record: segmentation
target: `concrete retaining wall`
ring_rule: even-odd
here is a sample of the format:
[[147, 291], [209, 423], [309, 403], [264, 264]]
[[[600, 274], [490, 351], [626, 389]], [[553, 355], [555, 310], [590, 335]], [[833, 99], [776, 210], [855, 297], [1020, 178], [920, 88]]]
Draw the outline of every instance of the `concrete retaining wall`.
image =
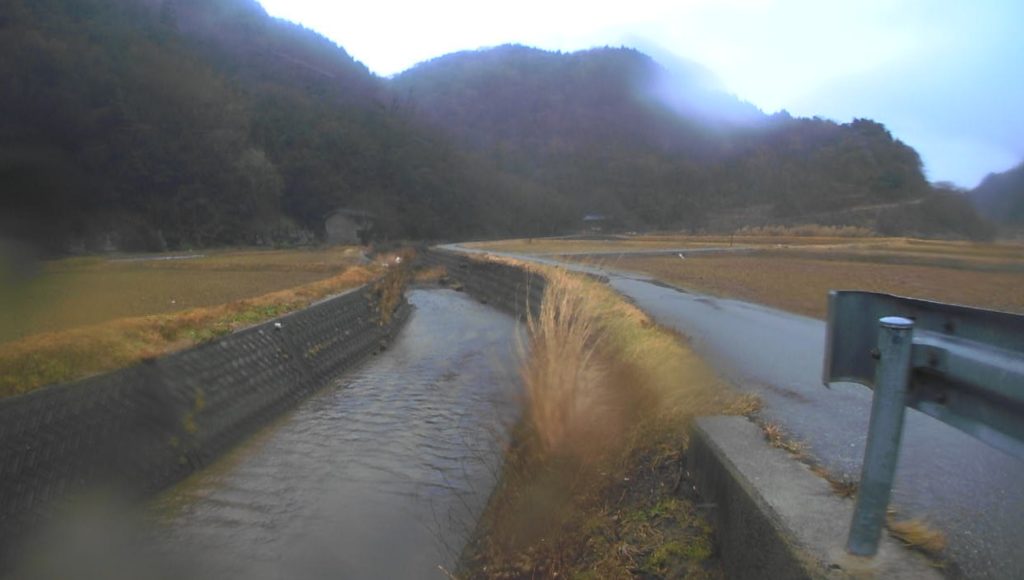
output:
[[546, 285], [545, 278], [522, 268], [472, 258], [465, 255], [439, 250], [431, 250], [422, 258], [426, 264], [444, 266], [450, 279], [457, 282], [464, 291], [483, 302], [520, 318], [524, 317], [529, 313], [536, 314], [541, 305]]
[[143, 497], [171, 485], [205, 465], [235, 443], [369, 355], [381, 349], [407, 318], [410, 306], [403, 300], [388, 325], [383, 325], [372, 293], [364, 287], [277, 319], [189, 349], [111, 373], [44, 389], [0, 401], [0, 564], [4, 559], [4, 548], [50, 512], [58, 500], [98, 485], [110, 487], [129, 497]]
[[879, 578], [937, 579], [942, 577], [921, 555], [911, 552], [889, 537], [884, 537], [878, 555], [872, 558], [855, 557], [846, 553], [845, 544], [853, 509], [853, 500], [837, 497], [827, 482], [782, 450], [771, 447], [765, 440], [760, 428], [744, 417], [705, 417], [695, 421], [687, 457], [687, 469], [702, 497], [713, 505], [711, 517], [719, 541], [724, 567], [729, 578]]

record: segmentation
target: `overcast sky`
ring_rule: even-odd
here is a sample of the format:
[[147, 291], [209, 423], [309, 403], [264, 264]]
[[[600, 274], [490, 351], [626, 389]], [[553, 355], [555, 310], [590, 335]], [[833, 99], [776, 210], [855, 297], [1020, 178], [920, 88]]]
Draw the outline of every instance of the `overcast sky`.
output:
[[989, 172], [1006, 170], [1024, 159], [1024, 0], [633, 0], [626, 2], [535, 0], [493, 3], [480, 0], [368, 0], [357, 2], [323, 0], [260, 0], [270, 14], [298, 22], [329, 37], [380, 76], [390, 76], [421, 61], [455, 51], [515, 42], [545, 49], [569, 51], [607, 45], [636, 47], [660, 58], [674, 57], [691, 60], [711, 70], [728, 91], [770, 113], [785, 109], [794, 115], [827, 117], [844, 123], [858, 116], [877, 120], [922, 154], [929, 179], [973, 187]]

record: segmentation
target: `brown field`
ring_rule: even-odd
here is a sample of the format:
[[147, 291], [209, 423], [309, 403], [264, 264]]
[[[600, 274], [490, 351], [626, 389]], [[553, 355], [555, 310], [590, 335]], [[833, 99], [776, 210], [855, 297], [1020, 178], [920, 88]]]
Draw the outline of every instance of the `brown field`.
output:
[[808, 257], [804, 252], [788, 256], [784, 251], [765, 254], [692, 256], [682, 260], [677, 256], [637, 256], [606, 260], [601, 263], [614, 268], [645, 273], [678, 287], [717, 296], [743, 299], [818, 318], [826, 317], [828, 291], [835, 289], [872, 291], [1013, 312], [1024, 312], [1024, 269], [1001, 269], [971, 268], [966, 262], [956, 266], [889, 263], [893, 255], [830, 256], [823, 251], [819, 257]]
[[882, 256], [978, 262], [1009, 263], [1024, 267], [1024, 242], [983, 243], [957, 241], [859, 236], [855, 237], [814, 235], [749, 234], [740, 232], [735, 235], [701, 235], [657, 234], [630, 236], [606, 236], [606, 239], [553, 238], [516, 239], [463, 244], [470, 248], [535, 255], [547, 255], [593, 253], [629, 253], [647, 251], [685, 249], [722, 248], [760, 250], [779, 249], [834, 253], [840, 251], [877, 257]]
[[841, 259], [853, 261], [933, 266], [960, 269], [1024, 271], [1024, 243], [980, 243], [957, 241], [926, 240], [909, 238], [888, 238], [874, 240], [863, 240], [856, 243], [838, 244], [819, 244], [798, 246], [791, 244], [778, 244], [769, 248], [760, 248], [764, 252], [780, 250], [790, 257], [799, 256], [822, 259]]
[[0, 305], [0, 343], [34, 334], [63, 330], [100, 323], [115, 319], [168, 313], [222, 304], [307, 284], [332, 277], [358, 262], [362, 252], [357, 248], [330, 248], [317, 250], [259, 251], [222, 251], [185, 259], [163, 260], [88, 258], [75, 258], [43, 263], [35, 276], [12, 283], [0, 285]]
[[[1024, 242], [995, 243], [872, 237], [861, 231], [815, 227], [800, 229], [770, 228], [743, 231], [733, 235], [697, 236], [672, 234], [613, 237], [606, 239], [555, 239], [513, 240], [468, 244], [476, 248], [527, 254], [563, 255], [568, 259], [647, 274], [678, 287], [717, 296], [739, 298], [818, 318], [825, 317], [829, 289], [866, 290], [1014, 312], [1024, 312]], [[678, 250], [720, 248], [723, 253], [690, 253], [683, 259], [676, 255], [642, 255], [635, 252], [654, 250]], [[621, 255], [588, 257], [577, 255], [586, 252]]]
[[361, 251], [350, 247], [316, 250], [221, 252], [189, 260], [115, 261], [94, 258], [66, 260], [44, 264], [38, 277], [15, 285], [5, 284], [2, 300], [7, 324], [19, 324], [24, 335], [0, 343], [0, 397], [23, 393], [43, 385], [62, 382], [127, 366], [140, 360], [187, 347], [306, 306], [315, 301], [376, 279], [383, 268], [375, 264], [362, 264]]

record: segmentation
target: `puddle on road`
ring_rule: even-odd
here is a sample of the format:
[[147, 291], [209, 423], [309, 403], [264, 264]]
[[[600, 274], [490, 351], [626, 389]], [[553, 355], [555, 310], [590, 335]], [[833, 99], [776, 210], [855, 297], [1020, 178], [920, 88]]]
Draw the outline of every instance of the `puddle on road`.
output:
[[161, 496], [156, 503], [159, 543], [173, 561], [190, 561], [199, 577], [277, 578], [444, 578], [439, 566], [450, 570], [485, 504], [499, 472], [506, 433], [519, 414], [520, 389], [516, 375], [515, 320], [460, 294], [443, 290], [415, 290], [408, 295], [416, 309], [394, 345], [334, 385], [308, 399], [237, 452]]

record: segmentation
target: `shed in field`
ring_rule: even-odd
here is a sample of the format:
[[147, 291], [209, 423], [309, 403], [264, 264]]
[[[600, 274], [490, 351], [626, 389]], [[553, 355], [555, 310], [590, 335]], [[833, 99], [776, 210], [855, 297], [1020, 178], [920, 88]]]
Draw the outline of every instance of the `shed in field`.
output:
[[600, 232], [605, 228], [608, 223], [608, 217], [603, 214], [597, 213], [590, 213], [585, 215], [582, 219], [583, 226], [585, 231], [596, 232]]

